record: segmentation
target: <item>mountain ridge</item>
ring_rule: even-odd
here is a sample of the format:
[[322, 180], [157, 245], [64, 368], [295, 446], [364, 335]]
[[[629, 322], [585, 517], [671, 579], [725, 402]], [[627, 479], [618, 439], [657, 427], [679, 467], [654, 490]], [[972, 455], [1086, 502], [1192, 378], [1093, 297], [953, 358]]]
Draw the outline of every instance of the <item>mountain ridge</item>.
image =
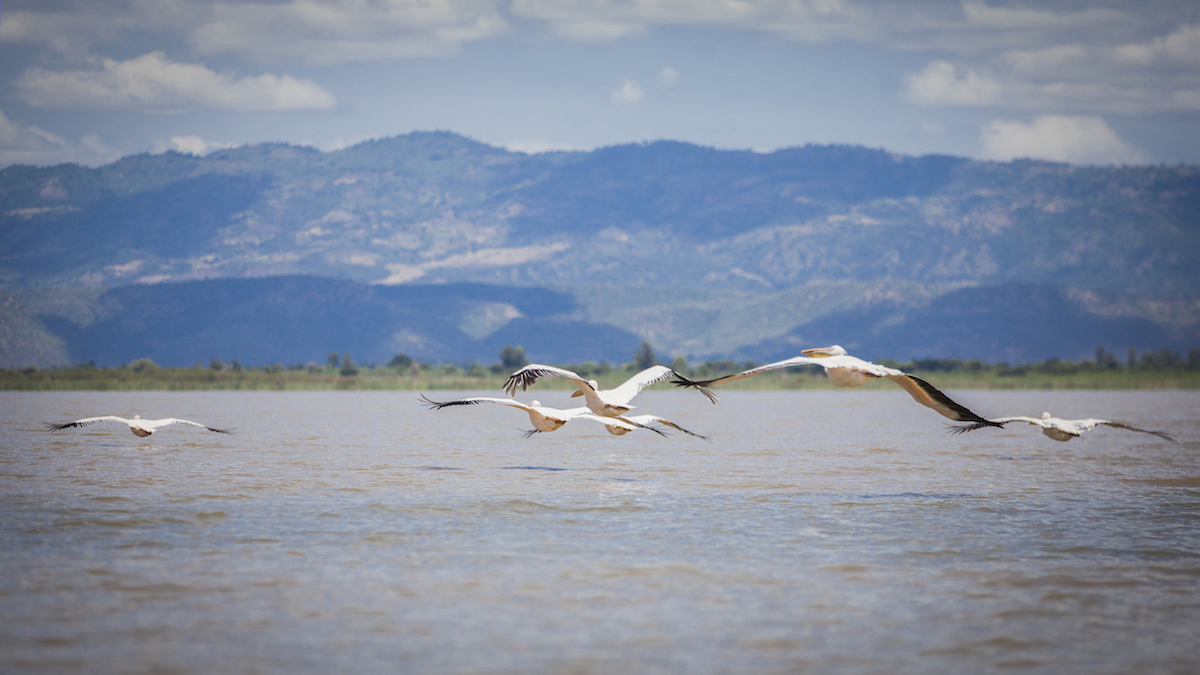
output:
[[[924, 312], [942, 295], [989, 287], [992, 298], [1003, 298], [1013, 284], [1090, 291], [1092, 300], [1064, 299], [1076, 325], [1131, 305], [1187, 308], [1200, 287], [1200, 168], [1188, 166], [1079, 167], [1040, 161], [986, 162], [935, 155], [913, 157], [857, 146], [807, 146], [762, 153], [657, 141], [582, 151], [530, 155], [502, 150], [450, 132], [418, 132], [366, 142], [331, 152], [284, 144], [243, 145], [199, 157], [175, 153], [131, 156], [100, 168], [11, 166], [0, 171], [0, 281], [7, 290], [130, 286], [269, 277], [323, 277], [382, 287], [474, 283], [503, 287], [540, 288], [577, 298], [573, 307], [541, 318], [496, 308], [511, 337], [522, 336], [520, 325], [548, 322], [538, 337], [568, 320], [651, 340], [658, 351], [698, 359], [743, 354], [839, 312], [884, 312], [900, 325], [909, 313], [927, 322], [951, 321]], [[1192, 333], [1165, 309], [1132, 333], [1142, 349], [1184, 345]], [[48, 331], [34, 309], [11, 312], [12, 331]], [[996, 358], [1006, 350], [979, 337], [967, 342], [971, 357]], [[470, 341], [506, 328], [488, 319], [471, 328]], [[50, 316], [54, 334], [81, 335]], [[1042, 318], [1044, 331], [1076, 330]], [[881, 294], [896, 298], [893, 308], [871, 299]], [[1010, 321], [1033, 321], [1010, 307]], [[869, 317], [851, 329], [875, 330]]]

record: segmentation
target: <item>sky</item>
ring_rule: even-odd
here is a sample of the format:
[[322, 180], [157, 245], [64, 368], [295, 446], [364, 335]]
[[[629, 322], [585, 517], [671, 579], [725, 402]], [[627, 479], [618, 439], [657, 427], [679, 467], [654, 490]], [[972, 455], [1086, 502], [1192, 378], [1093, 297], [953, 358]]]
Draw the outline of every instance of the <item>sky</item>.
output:
[[0, 166], [72, 162], [95, 167], [134, 153], [176, 151], [201, 155], [218, 149], [262, 142], [287, 142], [333, 151], [366, 140], [420, 131], [447, 130], [514, 151], [585, 150], [611, 145], [668, 139], [725, 149], [772, 150], [808, 144], [855, 144], [911, 155], [940, 154], [999, 160], [1028, 157], [1081, 164], [1200, 164], [1200, 2], [1156, 0], [1084, 2], [805, 0], [0, 0]]

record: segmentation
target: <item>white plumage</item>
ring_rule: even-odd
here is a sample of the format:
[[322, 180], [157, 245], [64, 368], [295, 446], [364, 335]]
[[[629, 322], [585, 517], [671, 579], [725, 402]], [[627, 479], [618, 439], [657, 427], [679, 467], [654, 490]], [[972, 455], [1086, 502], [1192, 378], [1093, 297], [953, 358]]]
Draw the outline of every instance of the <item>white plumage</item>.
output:
[[[485, 404], [494, 404], [516, 408], [527, 412], [534, 429], [525, 433], [526, 438], [538, 432], [552, 432], [562, 427], [569, 421], [583, 419], [600, 422], [612, 433], [623, 434], [638, 428], [639, 425], [614, 416], [599, 416], [584, 407], [569, 409], [559, 409], [543, 406], [536, 400], [528, 404], [511, 399], [484, 397], [477, 397], [441, 402], [434, 401], [422, 395], [420, 399], [432, 409], [439, 410], [446, 407]], [[661, 433], [649, 427], [642, 427]]]
[[839, 344], [828, 347], [802, 350], [803, 355], [751, 369], [736, 374], [703, 381], [693, 381], [687, 378], [677, 377], [676, 384], [689, 387], [711, 387], [746, 378], [773, 370], [806, 365], [817, 365], [823, 367], [831, 383], [838, 387], [856, 387], [874, 379], [884, 377], [896, 383], [904, 389], [919, 403], [952, 420], [963, 422], [972, 422], [980, 426], [1003, 426], [998, 423], [991, 422], [959, 404], [924, 380], [899, 370], [879, 365], [851, 356]]
[[[586, 380], [581, 376], [571, 371], [555, 367], [538, 364], [531, 364], [513, 373], [505, 383], [504, 390], [510, 396], [515, 395], [518, 386], [525, 390], [541, 377], [548, 376], [561, 377], [572, 380], [579, 388], [572, 396], [583, 396], [588, 409], [598, 415], [609, 417], [621, 416], [633, 409], [632, 400], [640, 391], [649, 385], [679, 376], [676, 372], [665, 366], [654, 366], [640, 372], [616, 388], [609, 390], [600, 390], [596, 380]], [[715, 404], [718, 400], [706, 387], [697, 385], [698, 389]]]
[[[1100, 426], [1106, 426], [1155, 435], [1171, 442], [1176, 442], [1172, 436], [1164, 432], [1137, 428], [1124, 423], [1101, 419], [1091, 418], [1070, 420], [1054, 417], [1048, 412], [1043, 412], [1040, 418], [1017, 416], [990, 418], [991, 422], [1002, 425], [1012, 422], [1022, 422], [1041, 427], [1042, 433], [1053, 440], [1065, 442], [1077, 437], [1090, 430]], [[982, 427], [978, 422], [953, 428], [952, 433], [963, 433]]]
[[61, 424], [46, 423], [47, 430], [51, 432], [74, 427], [81, 427], [103, 422], [120, 422], [128, 425], [131, 432], [140, 437], [149, 436], [162, 427], [174, 424], [184, 424], [203, 428], [216, 433], [230, 433], [229, 430], [217, 429], [197, 422], [175, 418], [168, 418], [152, 420], [140, 418], [140, 414], [131, 419], [114, 416], [103, 416], [79, 419], [72, 422]]

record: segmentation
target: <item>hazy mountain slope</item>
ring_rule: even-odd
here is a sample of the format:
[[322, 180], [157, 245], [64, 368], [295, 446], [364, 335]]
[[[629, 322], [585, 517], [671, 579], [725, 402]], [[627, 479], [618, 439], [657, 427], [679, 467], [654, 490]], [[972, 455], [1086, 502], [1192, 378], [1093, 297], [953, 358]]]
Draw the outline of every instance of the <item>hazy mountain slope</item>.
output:
[[[41, 321], [66, 343], [70, 363], [92, 361], [99, 365], [114, 365], [148, 357], [161, 365], [207, 364], [212, 357], [226, 361], [237, 359], [248, 365], [323, 362], [330, 352], [348, 353], [360, 363], [385, 363], [398, 353], [436, 362], [491, 364], [504, 344], [524, 345], [530, 357], [558, 362], [570, 360], [579, 344], [600, 360], [622, 362], [630, 358], [640, 342], [639, 337], [616, 328], [551, 316], [572, 310], [572, 298], [548, 291], [465, 284], [387, 288], [340, 280], [288, 276], [259, 279], [206, 281], [119, 287], [105, 291], [95, 300], [96, 314], [83, 320], [43, 314]], [[480, 324], [480, 315], [492, 313], [492, 326]]]
[[1064, 288], [1021, 284], [1013, 284], [993, 287], [969, 288], [948, 292], [917, 308], [902, 308], [890, 300], [864, 311], [850, 311], [830, 314], [799, 326], [783, 336], [741, 349], [739, 353], [760, 361], [776, 361], [798, 355], [800, 349], [838, 343], [864, 358], [908, 360], [919, 358], [982, 358], [1013, 363], [1038, 362], [1053, 358], [1076, 360], [1094, 357], [1097, 346], [1103, 345], [1111, 352], [1123, 355], [1130, 346], [1145, 351], [1169, 347], [1186, 354], [1187, 349], [1200, 343], [1200, 333], [1194, 328], [1171, 330], [1144, 318], [1104, 316], [1092, 312]]

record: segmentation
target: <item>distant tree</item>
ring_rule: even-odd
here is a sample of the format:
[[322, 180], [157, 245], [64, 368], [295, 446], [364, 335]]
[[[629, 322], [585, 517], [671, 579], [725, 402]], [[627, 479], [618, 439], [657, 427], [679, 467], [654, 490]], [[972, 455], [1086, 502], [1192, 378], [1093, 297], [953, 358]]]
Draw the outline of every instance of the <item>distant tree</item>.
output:
[[1132, 369], [1137, 365], [1138, 359], [1138, 353], [1136, 348], [1130, 345], [1129, 349], [1127, 362], [1127, 366]]
[[401, 353], [395, 355], [388, 364], [388, 367], [397, 368], [403, 370], [410, 369], [413, 363], [413, 359], [405, 354]]
[[1200, 349], [1193, 347], [1189, 350], [1187, 362], [1187, 370], [1200, 370]]
[[342, 376], [355, 376], [359, 374], [359, 370], [356, 368], [348, 354], [342, 354], [341, 363], [339, 373]]
[[210, 360], [209, 369], [216, 371], [220, 371], [224, 369], [224, 363], [215, 357]]
[[530, 364], [526, 358], [524, 349], [520, 346], [512, 346], [506, 345], [499, 353], [501, 364], [506, 368], [512, 370], [518, 369]]
[[333, 368], [338, 368], [341, 358], [338, 352], [332, 352], [327, 355], [327, 366]]
[[129, 365], [130, 369], [137, 373], [157, 371], [159, 368], [150, 358], [142, 358], [132, 361]]
[[234, 372], [242, 372], [244, 369], [239, 360], [231, 360], [231, 370]]
[[1114, 355], [1108, 352], [1102, 344], [1097, 346], [1096, 355], [1096, 364], [1098, 368], [1105, 369], [1115, 369], [1119, 367], [1119, 363]]
[[651, 346], [648, 342], [643, 341], [634, 356], [633, 360], [633, 364], [636, 369], [640, 371], [651, 367], [659, 363]]
[[669, 367], [674, 371], [683, 375], [687, 375], [689, 368], [686, 358], [682, 356], [677, 356], [671, 363]]

